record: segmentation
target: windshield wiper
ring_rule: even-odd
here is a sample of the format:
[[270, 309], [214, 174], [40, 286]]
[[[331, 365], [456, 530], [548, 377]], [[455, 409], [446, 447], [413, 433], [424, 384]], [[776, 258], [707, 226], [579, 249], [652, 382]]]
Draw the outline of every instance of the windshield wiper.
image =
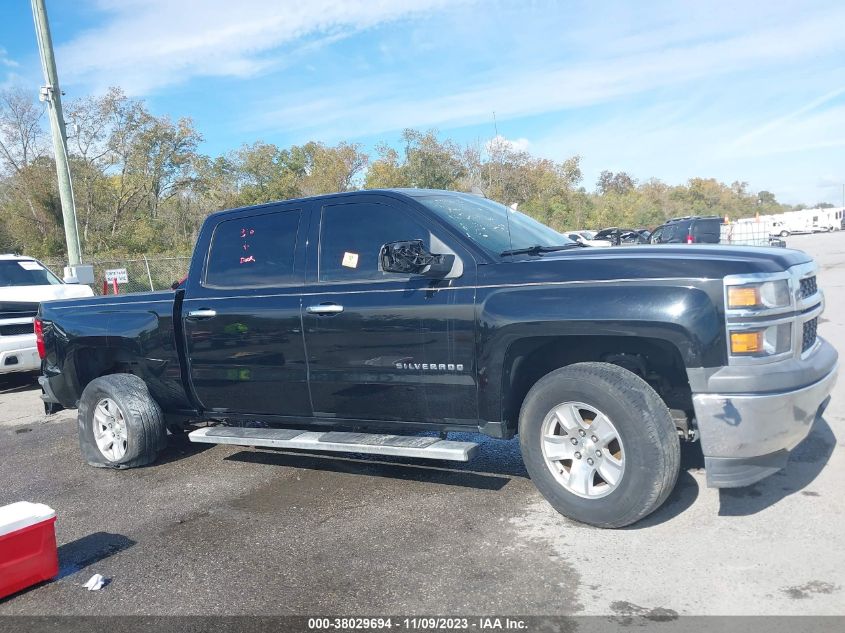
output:
[[551, 246], [536, 245], [518, 249], [506, 250], [500, 253], [500, 256], [507, 256], [524, 254], [535, 255], [539, 255], [544, 253], [565, 250], [571, 248], [580, 248], [577, 243], [570, 244]]

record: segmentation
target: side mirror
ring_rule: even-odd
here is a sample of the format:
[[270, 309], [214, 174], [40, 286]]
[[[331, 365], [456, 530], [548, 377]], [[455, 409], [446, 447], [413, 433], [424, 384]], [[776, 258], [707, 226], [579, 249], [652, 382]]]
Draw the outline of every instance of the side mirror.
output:
[[452, 254], [433, 255], [426, 250], [422, 240], [411, 240], [387, 243], [380, 248], [379, 259], [381, 268], [384, 272], [404, 274], [420, 275], [435, 278], [445, 277], [451, 270], [456, 257]]

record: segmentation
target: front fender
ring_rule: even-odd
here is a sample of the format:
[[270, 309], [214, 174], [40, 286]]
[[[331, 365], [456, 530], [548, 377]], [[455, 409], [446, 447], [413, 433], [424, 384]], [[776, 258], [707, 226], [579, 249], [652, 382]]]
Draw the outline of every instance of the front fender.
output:
[[501, 420], [503, 413], [503, 395], [508, 351], [516, 342], [529, 337], [549, 337], [608, 336], [656, 339], [666, 341], [676, 348], [686, 368], [724, 365], [724, 332], [721, 308], [712, 299], [721, 288], [701, 288], [682, 285], [628, 283], [585, 285], [583, 284], [511, 287], [493, 289], [478, 301], [479, 337], [479, 413], [482, 420]]

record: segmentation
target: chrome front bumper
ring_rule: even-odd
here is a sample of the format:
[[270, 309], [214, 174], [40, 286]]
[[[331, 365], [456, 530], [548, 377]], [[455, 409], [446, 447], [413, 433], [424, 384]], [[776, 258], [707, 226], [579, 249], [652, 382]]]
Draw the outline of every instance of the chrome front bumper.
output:
[[693, 394], [693, 402], [704, 456], [708, 487], [738, 487], [752, 484], [784, 467], [790, 451], [808, 435], [816, 418], [822, 414], [827, 404], [838, 374], [838, 362], [834, 362], [827, 374], [811, 384], [792, 390], [766, 393], [709, 394], [705, 393]]

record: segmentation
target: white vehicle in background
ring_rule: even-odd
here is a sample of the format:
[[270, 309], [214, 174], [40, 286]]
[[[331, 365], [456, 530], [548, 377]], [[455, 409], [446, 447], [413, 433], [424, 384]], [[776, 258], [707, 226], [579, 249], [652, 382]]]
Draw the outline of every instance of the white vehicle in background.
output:
[[33, 320], [41, 302], [51, 300], [93, 296], [93, 291], [89, 286], [64, 283], [37, 260], [29, 257], [13, 255], [0, 255], [0, 375], [13, 372], [37, 371], [41, 367], [33, 326]]
[[791, 235], [813, 233], [812, 216], [802, 212], [788, 212], [781, 215], [773, 224], [771, 231], [772, 234], [780, 237], [786, 237]]
[[594, 239], [596, 234], [594, 231], [584, 230], [580, 231], [565, 232], [564, 235], [576, 242], [584, 246], [597, 247], [611, 247], [612, 243], [608, 240], [598, 240]]
[[772, 236], [786, 237], [790, 235], [835, 231], [843, 229], [843, 215], [845, 215], [845, 207], [832, 207], [830, 208], [823, 208], [803, 209], [770, 216], [761, 216], [761, 220], [765, 219], [771, 222], [771, 232]]
[[817, 209], [813, 216], [813, 228], [814, 232], [830, 232], [842, 230], [843, 208], [833, 208], [823, 208]]

